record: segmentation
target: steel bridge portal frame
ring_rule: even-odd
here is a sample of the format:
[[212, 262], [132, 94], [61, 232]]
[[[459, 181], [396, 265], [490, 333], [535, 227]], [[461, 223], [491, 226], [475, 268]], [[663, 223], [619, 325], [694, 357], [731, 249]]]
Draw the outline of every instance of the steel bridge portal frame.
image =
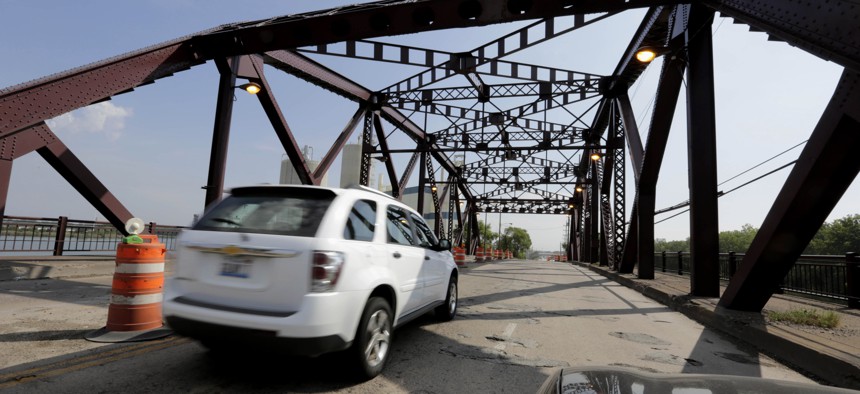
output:
[[[131, 214], [43, 122], [214, 59], [220, 75], [205, 203], [210, 204], [221, 196], [232, 112], [231, 96], [238, 77], [262, 85], [258, 99], [303, 183], [317, 184], [354, 130], [363, 123], [362, 174], [373, 158], [382, 157], [395, 197], [400, 197], [417, 163], [431, 185], [437, 181], [432, 157], [449, 176], [443, 184], [451, 188], [451, 202], [462, 197], [466, 203], [459, 229], [470, 228], [470, 251], [478, 242], [477, 212], [495, 203], [494, 209], [524, 205], [504, 196], [524, 189], [541, 197], [527, 208], [545, 214], [572, 203], [569, 240], [571, 258], [594, 262], [602, 260], [627, 273], [638, 267], [639, 278], [654, 277], [653, 235], [655, 187], [684, 71], [687, 75], [688, 151], [691, 192], [692, 287], [694, 295], [719, 296], [716, 268], [717, 217], [715, 184], [713, 58], [709, 33], [714, 11], [846, 68], [832, 99], [719, 304], [741, 310], [759, 310], [860, 170], [860, 156], [852, 154], [860, 140], [859, 46], [848, 38], [860, 36], [860, 9], [849, 0], [833, 1], [825, 8], [810, 2], [771, 0], [705, 0], [693, 5], [667, 0], [585, 1], [402, 0], [363, 4], [319, 12], [227, 25], [0, 91], [0, 213], [5, 209], [13, 160], [35, 150], [120, 231]], [[605, 77], [507, 61], [503, 57], [631, 8], [649, 9], [613, 73]], [[315, 171], [310, 172], [262, 70], [264, 64], [297, 76], [358, 103], [356, 111]], [[524, 20], [538, 20], [528, 27], [544, 30], [542, 39], [530, 39], [525, 28], [464, 53], [425, 50], [423, 61], [408, 55], [414, 48], [370, 42], [366, 39], [440, 29], [469, 27]], [[426, 70], [378, 92], [368, 90], [294, 50], [318, 53], [334, 42], [346, 42], [345, 51], [334, 55], [425, 66]], [[646, 144], [641, 146], [626, 91], [647, 66], [633, 61], [634, 51], [643, 46], [668, 47]], [[512, 158], [525, 162], [550, 147], [556, 150], [601, 149], [604, 163], [589, 162], [582, 154], [579, 163], [542, 161], [543, 175], [533, 171], [534, 181], [506, 183], [501, 178], [521, 177], [532, 170], [503, 164]], [[591, 125], [578, 127], [537, 120], [515, 120], [600, 96]], [[535, 104], [494, 112], [454, 106], [440, 101], [469, 98], [484, 104], [495, 97], [522, 97], [537, 95]], [[623, 180], [622, 141], [626, 141], [637, 185], [633, 215], [624, 238]], [[470, 170], [491, 167], [498, 189], [477, 197], [470, 185]], [[447, 117], [454, 126], [434, 133], [417, 126], [403, 110]], [[382, 119], [410, 138], [416, 146], [402, 151], [387, 145]], [[479, 162], [457, 166], [446, 153], [460, 151], [485, 155]], [[469, 85], [458, 89], [423, 88], [452, 76], [463, 76]], [[413, 153], [398, 180], [390, 155], [398, 151]], [[585, 185], [586, 193], [540, 191], [535, 185]], [[486, 84], [486, 75], [527, 81], [503, 85]], [[574, 15], [574, 26], [563, 30], [554, 24], [555, 17]], [[599, 197], [604, 201], [603, 233], [598, 232]], [[432, 196], [437, 216], [445, 197]], [[355, 48], [365, 45], [373, 49], [373, 55], [364, 55]], [[385, 56], [392, 48], [401, 54], [397, 60]], [[602, 251], [597, 250], [601, 234], [606, 236]], [[609, 203], [609, 192], [615, 187], [615, 202]], [[499, 132], [485, 134], [486, 127], [497, 127]]]

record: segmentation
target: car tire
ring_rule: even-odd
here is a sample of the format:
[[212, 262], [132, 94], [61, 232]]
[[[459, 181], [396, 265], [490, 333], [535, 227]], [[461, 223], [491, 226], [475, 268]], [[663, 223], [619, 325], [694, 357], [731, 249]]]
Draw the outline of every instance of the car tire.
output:
[[435, 309], [435, 315], [438, 320], [443, 321], [449, 321], [453, 319], [456, 313], [458, 304], [458, 284], [456, 276], [452, 275], [449, 281], [446, 297], [444, 303]]
[[373, 378], [381, 372], [387, 360], [391, 347], [393, 314], [387, 301], [379, 297], [371, 297], [366, 305], [360, 321], [354, 342], [351, 349], [352, 357], [355, 363], [357, 376], [360, 380], [368, 380]]

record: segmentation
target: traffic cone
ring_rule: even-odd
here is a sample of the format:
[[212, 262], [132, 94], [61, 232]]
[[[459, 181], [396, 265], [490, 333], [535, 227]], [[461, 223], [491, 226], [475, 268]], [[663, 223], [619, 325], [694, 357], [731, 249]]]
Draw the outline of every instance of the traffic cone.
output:
[[95, 342], [106, 342], [110, 343], [143, 341], [161, 338], [169, 335], [173, 332], [163, 326], [162, 315], [165, 245], [158, 242], [157, 235], [139, 235], [138, 239], [144, 243], [118, 243], [116, 255], [116, 268], [112, 283], [111, 300], [108, 311], [107, 323], [105, 327], [85, 335], [86, 339]]

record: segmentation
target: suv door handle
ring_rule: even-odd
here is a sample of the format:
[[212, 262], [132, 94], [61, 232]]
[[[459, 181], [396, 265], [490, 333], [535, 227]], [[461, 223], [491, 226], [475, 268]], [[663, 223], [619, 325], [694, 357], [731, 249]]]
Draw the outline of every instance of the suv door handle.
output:
[[426, 260], [430, 260], [430, 257], [429, 256], [425, 256], [424, 259]]
[[398, 252], [394, 252], [393, 255], [393, 257], [398, 258], [402, 257], [400, 256], [402, 255]]

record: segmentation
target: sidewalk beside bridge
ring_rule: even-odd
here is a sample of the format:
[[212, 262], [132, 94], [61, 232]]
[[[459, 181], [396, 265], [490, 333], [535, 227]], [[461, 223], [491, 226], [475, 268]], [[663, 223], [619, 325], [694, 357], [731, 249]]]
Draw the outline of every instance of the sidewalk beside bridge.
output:
[[[635, 274], [619, 274], [608, 267], [579, 262], [572, 263], [584, 267], [635, 290], [711, 328], [733, 337], [762, 352], [830, 384], [860, 390], [860, 310], [785, 294], [774, 295], [765, 306], [763, 313], [734, 311], [717, 306], [719, 298], [695, 297], [690, 295], [690, 277], [669, 273], [655, 272], [655, 279], [638, 279]], [[801, 309], [827, 311], [835, 311], [840, 317], [840, 324], [834, 329], [821, 328], [769, 321], [767, 317], [767, 311], [783, 312]], [[725, 289], [726, 283], [721, 284], [721, 294]]]

